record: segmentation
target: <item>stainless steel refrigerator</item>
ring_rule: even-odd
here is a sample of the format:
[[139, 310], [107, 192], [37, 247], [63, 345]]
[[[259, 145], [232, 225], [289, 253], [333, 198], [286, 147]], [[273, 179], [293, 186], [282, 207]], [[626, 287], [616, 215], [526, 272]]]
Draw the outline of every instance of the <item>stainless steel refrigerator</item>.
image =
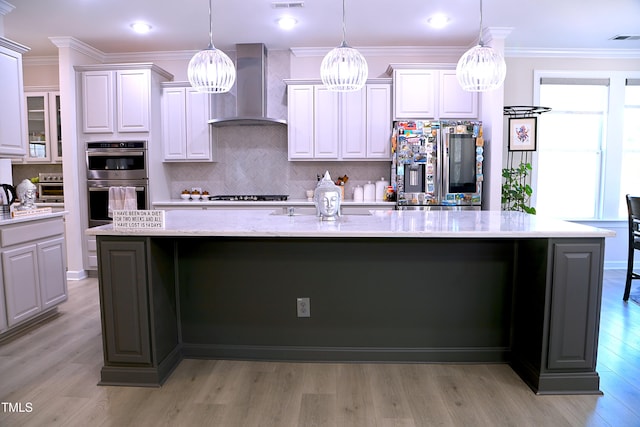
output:
[[395, 186], [397, 209], [480, 209], [482, 201], [483, 161], [484, 141], [482, 135], [482, 123], [478, 121], [458, 120], [437, 121], [425, 120], [395, 121], [392, 141], [393, 157], [391, 176]]

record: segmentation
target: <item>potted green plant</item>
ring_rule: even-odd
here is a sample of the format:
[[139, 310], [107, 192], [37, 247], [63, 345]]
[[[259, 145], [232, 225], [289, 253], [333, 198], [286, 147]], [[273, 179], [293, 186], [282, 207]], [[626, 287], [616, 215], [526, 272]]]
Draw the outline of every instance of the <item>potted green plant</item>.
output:
[[502, 171], [503, 182], [501, 195], [502, 209], [505, 211], [519, 211], [531, 214], [536, 214], [536, 209], [530, 205], [530, 201], [533, 191], [532, 187], [528, 184], [528, 177], [532, 171], [532, 167], [530, 163], [522, 163], [516, 167], [504, 168]]

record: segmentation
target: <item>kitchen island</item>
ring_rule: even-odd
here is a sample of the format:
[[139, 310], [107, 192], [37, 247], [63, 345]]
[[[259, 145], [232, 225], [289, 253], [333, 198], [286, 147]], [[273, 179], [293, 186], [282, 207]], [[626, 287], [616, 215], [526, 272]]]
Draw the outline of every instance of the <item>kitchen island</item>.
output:
[[[599, 393], [599, 377], [595, 369], [605, 238], [615, 234], [606, 230], [514, 212], [466, 211], [373, 211], [369, 214], [346, 215], [336, 221], [321, 221], [312, 215], [250, 210], [167, 210], [165, 229], [115, 230], [110, 225], [88, 229], [87, 234], [97, 235], [104, 352], [101, 385], [161, 385], [182, 358], [234, 358], [238, 359], [439, 363], [508, 363], [535, 392], [543, 394]], [[298, 317], [297, 298], [309, 298], [308, 317]]]

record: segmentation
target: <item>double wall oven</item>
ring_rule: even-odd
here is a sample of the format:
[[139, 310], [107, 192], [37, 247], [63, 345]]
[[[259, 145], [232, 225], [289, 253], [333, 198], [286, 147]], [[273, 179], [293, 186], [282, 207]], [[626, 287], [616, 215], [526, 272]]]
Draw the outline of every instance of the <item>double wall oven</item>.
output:
[[89, 226], [92, 227], [110, 223], [112, 220], [109, 216], [109, 187], [135, 187], [138, 209], [147, 209], [149, 205], [148, 186], [148, 166], [147, 141], [103, 141], [101, 142], [87, 142], [86, 155], [88, 191]]

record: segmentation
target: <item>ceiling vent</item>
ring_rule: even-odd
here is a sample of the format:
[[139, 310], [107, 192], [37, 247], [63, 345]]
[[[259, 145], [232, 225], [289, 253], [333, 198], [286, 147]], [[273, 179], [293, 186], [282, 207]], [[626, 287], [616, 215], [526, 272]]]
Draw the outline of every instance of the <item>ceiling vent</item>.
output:
[[627, 35], [621, 34], [623, 35], [617, 35], [611, 38], [610, 40], [616, 40], [631, 41], [635, 41], [640, 40], [640, 35]]
[[294, 1], [290, 2], [272, 2], [272, 7], [276, 9], [284, 9], [295, 8], [299, 8], [303, 7], [304, 3], [303, 1]]

